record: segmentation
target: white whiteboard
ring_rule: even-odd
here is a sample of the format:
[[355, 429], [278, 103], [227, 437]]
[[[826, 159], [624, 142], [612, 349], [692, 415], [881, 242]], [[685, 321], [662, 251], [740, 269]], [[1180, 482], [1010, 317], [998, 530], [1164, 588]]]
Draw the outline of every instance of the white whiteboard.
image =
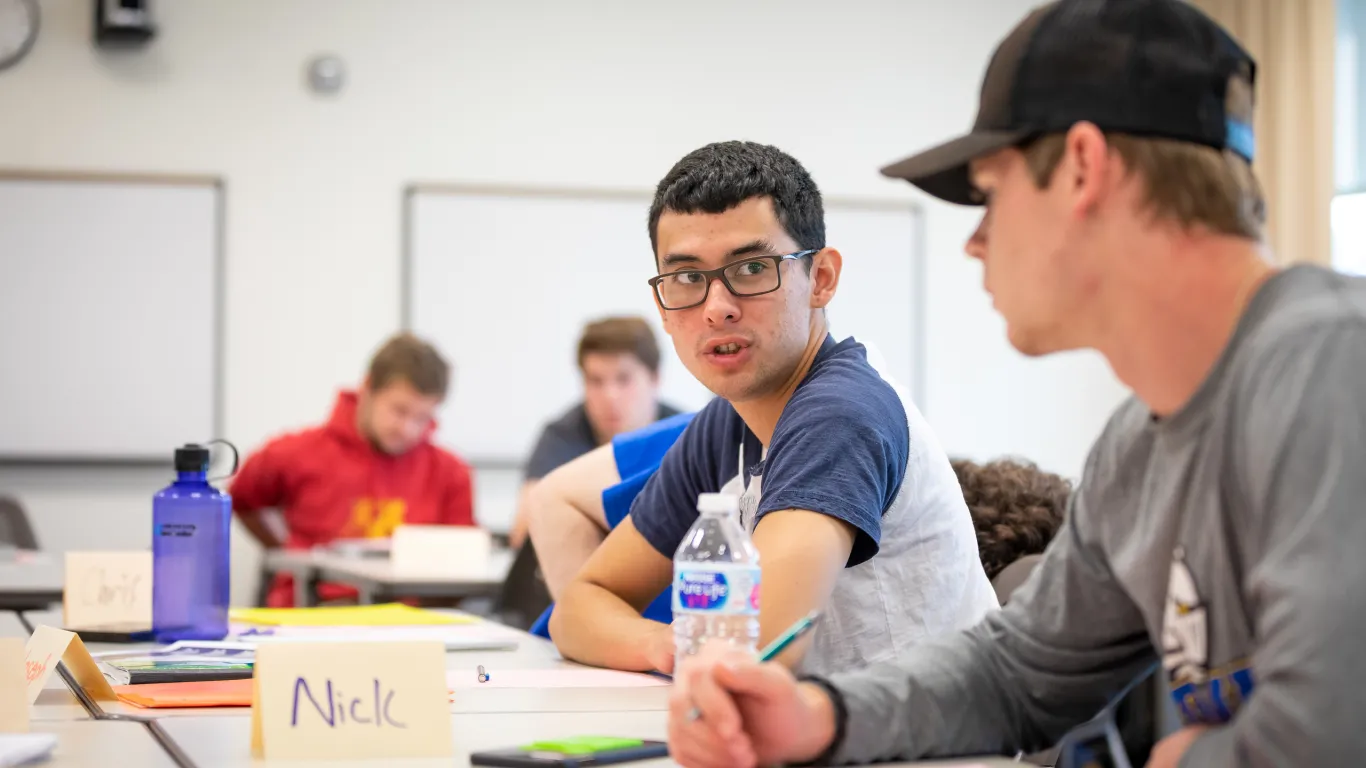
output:
[[214, 180], [101, 177], [0, 177], [0, 370], [0, 458], [11, 460], [96, 461], [169, 461], [176, 445], [217, 438], [221, 188]]
[[[526, 459], [543, 425], [582, 398], [575, 357], [578, 336], [586, 322], [611, 314], [637, 314], [652, 323], [664, 354], [661, 378], [662, 399], [687, 410], [702, 407], [712, 396], [683, 367], [662, 329], [647, 281], [655, 272], [646, 223], [650, 196], [645, 194], [416, 186], [405, 197], [404, 323], [408, 329], [438, 346], [455, 368], [452, 391], [442, 412], [436, 440], [478, 465], [519, 464]], [[851, 335], [877, 346], [893, 376], [919, 396], [923, 354], [921, 216], [911, 204], [863, 203], [826, 200], [827, 244], [844, 254], [844, 266], [839, 289], [827, 312], [836, 339]]]

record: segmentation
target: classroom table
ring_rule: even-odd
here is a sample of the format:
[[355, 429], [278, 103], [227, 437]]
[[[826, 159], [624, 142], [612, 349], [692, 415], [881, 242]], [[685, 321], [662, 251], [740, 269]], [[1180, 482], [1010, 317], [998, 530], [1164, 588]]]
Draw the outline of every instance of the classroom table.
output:
[[467, 577], [413, 576], [396, 574], [389, 558], [367, 557], [349, 557], [324, 551], [315, 551], [312, 555], [312, 563], [320, 579], [345, 583], [356, 587], [360, 594], [359, 603], [369, 604], [407, 597], [448, 599], [493, 596], [499, 592], [514, 559], [514, 553], [509, 550], [495, 550], [490, 557], [485, 574]]
[[[383, 765], [407, 768], [444, 768], [468, 766], [471, 752], [513, 747], [534, 739], [551, 739], [592, 734], [663, 740], [667, 729], [667, 714], [663, 712], [604, 711], [575, 713], [457, 714], [452, 716], [452, 737], [454, 744], [454, 759], [408, 760], [385, 760]], [[164, 722], [163, 729], [199, 768], [232, 768], [271, 765], [273, 761], [252, 762], [250, 756], [250, 720], [209, 717], [187, 717]], [[986, 766], [990, 768], [1018, 767], [1020, 762], [994, 757], [982, 759], [920, 762], [911, 765], [936, 766]], [[373, 768], [377, 761], [327, 761], [334, 768]], [[642, 766], [670, 766], [674, 761], [663, 759], [630, 764]]]
[[310, 585], [316, 580], [322, 579], [350, 584], [359, 590], [361, 604], [367, 604], [404, 597], [423, 597], [449, 599], [493, 596], [499, 592], [516, 554], [508, 549], [495, 549], [491, 554], [486, 574], [470, 578], [428, 577], [417, 578], [395, 575], [388, 557], [349, 554], [322, 547], [312, 549], [277, 549], [266, 553], [264, 565], [265, 578], [272, 578], [275, 573], [286, 572], [293, 576], [295, 605], [303, 607], [316, 605], [316, 597]]
[[[511, 688], [474, 686], [457, 688], [452, 698], [451, 711], [456, 714], [481, 713], [667, 711], [668, 687], [621, 688], [605, 687], [545, 688]], [[446, 669], [467, 672], [472, 678], [481, 664], [490, 674], [497, 675], [502, 670], [543, 669], [547, 670], [582, 668], [578, 664], [564, 660], [552, 643], [543, 639], [508, 628], [508, 632], [518, 635], [518, 647], [514, 650], [492, 651], [451, 651], [444, 656]], [[170, 708], [144, 709], [120, 701], [97, 703], [104, 713], [128, 716], [173, 719], [203, 716], [206, 710], [198, 708]], [[249, 719], [250, 708], [230, 707], [213, 710], [215, 717]], [[121, 649], [132, 650], [147, 646], [124, 646], [93, 644], [94, 651]]]
[[62, 600], [64, 579], [63, 562], [48, 553], [21, 551], [15, 560], [0, 561], [0, 610], [33, 610], [44, 609]]
[[316, 574], [316, 570], [313, 564], [313, 551], [308, 549], [291, 549], [279, 548], [266, 551], [263, 564], [263, 578], [269, 583], [278, 572], [290, 573], [293, 579], [294, 605], [298, 607], [311, 607], [317, 603], [311, 586]]
[[[467, 765], [469, 752], [517, 745], [531, 739], [597, 734], [663, 739], [666, 731], [668, 687], [624, 688], [507, 688], [474, 686], [456, 687], [451, 707], [455, 760], [413, 761], [383, 761], [386, 766], [417, 768]], [[100, 702], [99, 716], [130, 716], [150, 721], [144, 724], [117, 720], [84, 721], [104, 729], [80, 729], [75, 719], [86, 715], [68, 691], [44, 690], [53, 703], [45, 705], [42, 697], [34, 711], [34, 729], [63, 733], [64, 751], [53, 765], [96, 765], [111, 754], [120, 754], [120, 765], [174, 765], [164, 750], [147, 757], [141, 750], [158, 747], [153, 731], [166, 739], [164, 748], [179, 751], [199, 768], [262, 765], [250, 759], [250, 709], [245, 707], [210, 709], [141, 709], [116, 702]], [[446, 653], [446, 669], [474, 672], [480, 664], [494, 676], [505, 670], [578, 668], [563, 659], [551, 642], [509, 629], [520, 636], [516, 651], [462, 651]], [[942, 765], [1018, 766], [1014, 761], [991, 758], [985, 760], [951, 761]], [[31, 624], [60, 623], [58, 611], [26, 615]], [[107, 733], [114, 752], [92, 753], [88, 744]], [[135, 649], [146, 645], [91, 644], [92, 650]], [[340, 761], [327, 764], [363, 768], [375, 765], [375, 761]], [[667, 759], [641, 765], [672, 765]], [[69, 708], [63, 717], [53, 706]]]
[[51, 733], [57, 735], [58, 743], [49, 761], [35, 764], [44, 768], [87, 768], [106, 765], [135, 766], [139, 768], [176, 768], [176, 763], [142, 723], [86, 720], [78, 721], [33, 723], [31, 731], [35, 733]]
[[0, 638], [16, 638], [27, 639], [30, 635], [30, 633], [20, 620], [18, 614], [14, 612], [5, 610], [0, 612]]

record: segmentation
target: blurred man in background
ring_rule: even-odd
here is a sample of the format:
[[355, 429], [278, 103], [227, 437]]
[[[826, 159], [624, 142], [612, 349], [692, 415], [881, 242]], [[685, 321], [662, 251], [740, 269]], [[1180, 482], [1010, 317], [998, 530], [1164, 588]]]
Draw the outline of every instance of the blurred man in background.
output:
[[[435, 427], [434, 415], [448, 393], [449, 366], [431, 345], [405, 333], [390, 339], [375, 355], [359, 390], [340, 393], [328, 423], [273, 439], [246, 460], [230, 488], [234, 509], [247, 530], [266, 548], [307, 548], [341, 539], [388, 537], [400, 523], [474, 526], [471, 472], [461, 459], [429, 442]], [[269, 606], [289, 606], [294, 603], [292, 576], [278, 573], [266, 601]], [[354, 598], [354, 588], [326, 583], [318, 586], [319, 601]], [[282, 538], [260, 513], [273, 508], [282, 513], [286, 532]]]
[[527, 538], [529, 494], [536, 483], [556, 468], [611, 441], [616, 435], [642, 428], [655, 421], [677, 415], [680, 410], [658, 401], [660, 351], [654, 334], [647, 322], [640, 317], [609, 317], [587, 324], [579, 341], [577, 358], [583, 381], [584, 399], [545, 427], [528, 461], [516, 517], [509, 536], [510, 546], [520, 548]]

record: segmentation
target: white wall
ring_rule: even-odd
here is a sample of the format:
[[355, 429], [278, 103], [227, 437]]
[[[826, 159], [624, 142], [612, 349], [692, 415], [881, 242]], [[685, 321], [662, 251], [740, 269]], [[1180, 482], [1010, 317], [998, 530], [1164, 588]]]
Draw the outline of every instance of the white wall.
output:
[[[0, 167], [210, 173], [227, 179], [227, 436], [248, 448], [276, 431], [325, 417], [336, 388], [356, 381], [367, 355], [399, 322], [400, 190], [411, 181], [470, 181], [649, 189], [679, 156], [708, 141], [740, 137], [777, 144], [801, 159], [827, 194], [905, 198], [915, 194], [908, 186], [881, 178], [875, 168], [970, 124], [981, 74], [994, 43], [1035, 0], [878, 0], [661, 3], [621, 0], [458, 2], [454, 0], [179, 0], [157, 4], [161, 37], [145, 52], [110, 54], [92, 48], [88, 0], [45, 0], [43, 32], [29, 59], [0, 77]], [[1011, 351], [980, 287], [980, 268], [960, 255], [975, 214], [927, 200], [929, 260], [927, 414], [951, 453], [982, 458], [1008, 453], [1030, 456], [1046, 467], [1074, 475], [1120, 390], [1103, 364], [1088, 355], [1027, 362]], [[163, 479], [143, 473], [44, 471], [0, 469], [0, 488], [17, 488], [32, 510], [50, 548], [145, 545], [149, 498]], [[316, 98], [303, 87], [305, 60], [324, 50], [342, 55], [349, 69], [349, 86], [336, 98]], [[480, 474], [481, 515], [496, 524], [510, 509], [514, 478]], [[251, 552], [240, 546], [235, 600], [248, 598]], [[541, 234], [552, 253], [554, 232]]]

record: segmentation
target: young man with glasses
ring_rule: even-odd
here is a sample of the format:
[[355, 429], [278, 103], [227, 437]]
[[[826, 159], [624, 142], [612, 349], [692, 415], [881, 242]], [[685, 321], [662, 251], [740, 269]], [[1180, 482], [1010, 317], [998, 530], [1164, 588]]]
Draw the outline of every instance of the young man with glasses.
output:
[[[1311, 264], [1275, 268], [1264, 240], [1265, 201], [1254, 172], [1253, 97], [1257, 67], [1245, 49], [1193, 4], [1176, 0], [1061, 0], [1037, 8], [1001, 42], [987, 67], [972, 131], [883, 169], [950, 203], [983, 205], [982, 222], [966, 242], [1016, 349], [1033, 356], [1086, 347], [1100, 352], [1135, 396], [1119, 407], [1094, 446], [1061, 528], [1034, 572], [1005, 605], [974, 628], [925, 642], [890, 664], [798, 682], [781, 666], [708, 659], [689, 664], [676, 679], [668, 740], [675, 760], [690, 768], [790, 763], [845, 764], [1037, 750], [1062, 740], [1060, 764], [1166, 767], [1361, 766], [1366, 760], [1366, 670], [1360, 647], [1366, 624], [1366, 376], [1366, 281]], [[1150, 669], [1166, 684], [1183, 727], [1124, 741], [1113, 701]], [[1323, 257], [1322, 253], [1284, 253], [1282, 259]]]
[[636, 670], [672, 671], [675, 650], [670, 626], [642, 618], [641, 611], [672, 582], [672, 555], [695, 519], [699, 493], [720, 492], [739, 496], [742, 524], [751, 532], [761, 560], [760, 643], [767, 643], [814, 608], [824, 611], [813, 633], [779, 657], [780, 662], [812, 672], [830, 672], [890, 658], [919, 639], [969, 626], [998, 604], [978, 556], [973, 525], [949, 460], [907, 394], [871, 364], [863, 346], [851, 338], [837, 343], [829, 334], [824, 309], [835, 296], [842, 267], [841, 253], [826, 246], [821, 196], [813, 180], [797, 161], [773, 147], [731, 141], [702, 147], [680, 160], [658, 185], [648, 222], [659, 275], [650, 280], [666, 331], [687, 369], [718, 396], [692, 420], [637, 498], [627, 519], [617, 525], [564, 591], [551, 619], [551, 634], [564, 656], [590, 664]]

